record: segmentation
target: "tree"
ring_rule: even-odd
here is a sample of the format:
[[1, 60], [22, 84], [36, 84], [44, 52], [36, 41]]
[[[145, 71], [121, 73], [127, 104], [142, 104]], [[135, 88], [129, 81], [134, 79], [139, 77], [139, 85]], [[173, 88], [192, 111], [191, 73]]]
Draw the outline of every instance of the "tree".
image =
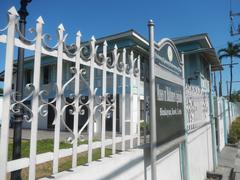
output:
[[[218, 53], [219, 53], [219, 57], [220, 59], [225, 58], [230, 58], [230, 88], [229, 93], [230, 97], [229, 97], [231, 102], [232, 99], [232, 80], [233, 76], [232, 72], [233, 66], [233, 58], [238, 57], [236, 58], [240, 58], [240, 48], [238, 44], [235, 44], [231, 42], [228, 42], [227, 47], [219, 50]], [[220, 83], [222, 86], [222, 79], [220, 76]]]
[[240, 102], [240, 90], [236, 91], [233, 91], [232, 96], [231, 94], [232, 100], [232, 102]]

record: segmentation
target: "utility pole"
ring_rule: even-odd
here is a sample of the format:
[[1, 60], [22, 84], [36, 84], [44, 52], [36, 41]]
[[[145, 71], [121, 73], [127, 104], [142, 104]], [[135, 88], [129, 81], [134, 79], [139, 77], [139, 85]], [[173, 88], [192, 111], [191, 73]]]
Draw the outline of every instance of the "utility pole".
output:
[[222, 68], [221, 63], [222, 65], [222, 59], [220, 59], [220, 67], [221, 65], [220, 70], [220, 74], [219, 87], [219, 96], [222, 97]]
[[[231, 64], [221, 64], [221, 63], [220, 61], [220, 65], [214, 65], [211, 67], [216, 68], [220, 68], [220, 74], [219, 89], [219, 95], [221, 98], [222, 94], [222, 70], [224, 69], [221, 69], [225, 66], [230, 66]], [[216, 86], [216, 80], [215, 79], [214, 85], [214, 89], [216, 92], [217, 87]], [[232, 63], [232, 66], [235, 65], [240, 64], [238, 63]], [[215, 71], [214, 73], [214, 80], [215, 78], [216, 79], [215, 75]], [[228, 93], [227, 94], [228, 96]]]
[[[22, 129], [23, 111], [22, 107], [19, 106], [19, 113], [16, 114], [15, 117], [13, 124], [14, 131], [13, 138], [13, 149], [12, 160], [21, 158], [21, 149]], [[23, 96], [23, 81], [24, 61], [24, 49], [22, 48], [18, 48], [17, 74], [16, 87], [16, 91], [17, 93], [16, 98], [17, 100], [21, 100]], [[30, 0], [21, 0], [20, 3], [21, 4], [20, 8], [18, 12], [20, 17], [19, 24], [19, 28], [22, 35], [25, 36], [26, 17], [28, 16], [27, 5], [32, 1]], [[17, 180], [21, 179], [21, 170], [16, 170], [11, 173], [11, 180]]]
[[214, 80], [214, 89], [216, 97], [218, 96], [217, 87], [216, 78], [216, 74], [217, 73], [213, 72]]

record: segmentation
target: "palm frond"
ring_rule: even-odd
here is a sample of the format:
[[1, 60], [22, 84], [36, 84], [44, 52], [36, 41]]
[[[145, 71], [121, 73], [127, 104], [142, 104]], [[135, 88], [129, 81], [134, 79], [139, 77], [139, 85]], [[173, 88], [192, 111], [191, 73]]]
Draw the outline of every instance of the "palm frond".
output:
[[219, 56], [219, 60], [220, 59], [226, 58], [231, 56], [227, 54], [223, 54]]
[[240, 59], [240, 54], [238, 55], [234, 56]]
[[223, 48], [219, 50], [218, 49], [218, 54], [224, 53], [228, 53], [228, 49], [224, 48]]

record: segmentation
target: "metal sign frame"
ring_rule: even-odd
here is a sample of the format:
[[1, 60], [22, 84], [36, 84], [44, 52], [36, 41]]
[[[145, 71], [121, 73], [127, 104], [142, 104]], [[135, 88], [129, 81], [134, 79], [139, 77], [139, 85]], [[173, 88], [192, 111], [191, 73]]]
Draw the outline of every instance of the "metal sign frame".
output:
[[[149, 59], [150, 66], [149, 64], [150, 84], [150, 112], [151, 134], [150, 140], [151, 146], [151, 155], [150, 153], [151, 161], [151, 176], [153, 180], [157, 179], [156, 167], [157, 153], [157, 131], [156, 126], [157, 128], [156, 117], [156, 78], [161, 78], [173, 84], [177, 84], [178, 86], [182, 86], [181, 97], [182, 101], [181, 102], [183, 108], [184, 102], [183, 103], [184, 89], [184, 85], [183, 70], [184, 66], [177, 49], [173, 42], [169, 39], [166, 38], [161, 40], [158, 44], [157, 48], [154, 39], [154, 24], [151, 19], [148, 24], [149, 30], [149, 44], [150, 48]], [[162, 57], [161, 58], [161, 53], [156, 55], [156, 52], [160, 52], [167, 44], [170, 48], [171, 46], [171, 50], [166, 50], [172, 52], [168, 52], [168, 61]], [[182, 108], [182, 116], [183, 128], [184, 132], [180, 135], [184, 135], [185, 130], [184, 125], [184, 113]], [[173, 59], [173, 55], [175, 55], [175, 67], [173, 63], [172, 64]], [[159, 56], [156, 64], [156, 56]]]

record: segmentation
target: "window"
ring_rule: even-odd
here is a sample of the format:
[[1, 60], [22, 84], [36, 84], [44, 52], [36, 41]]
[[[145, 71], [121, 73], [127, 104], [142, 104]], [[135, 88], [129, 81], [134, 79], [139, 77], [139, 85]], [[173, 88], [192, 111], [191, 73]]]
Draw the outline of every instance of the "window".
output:
[[50, 81], [50, 66], [44, 66], [43, 69], [43, 84], [48, 84]]

